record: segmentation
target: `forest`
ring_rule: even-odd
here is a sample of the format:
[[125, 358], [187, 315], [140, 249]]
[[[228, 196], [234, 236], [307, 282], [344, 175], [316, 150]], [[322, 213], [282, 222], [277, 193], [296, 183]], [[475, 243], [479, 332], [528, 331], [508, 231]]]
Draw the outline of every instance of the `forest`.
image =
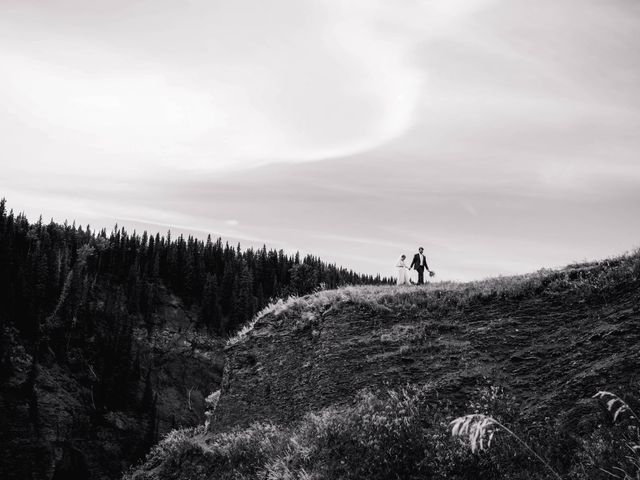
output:
[[[51, 221], [30, 223], [25, 215], [8, 211], [4, 198], [0, 204], [0, 381], [11, 376], [14, 366], [9, 347], [18, 339], [32, 357], [29, 385], [32, 390], [38, 374], [38, 365], [45, 357], [53, 355], [56, 363], [71, 366], [75, 364], [90, 365], [98, 382], [92, 390], [91, 403], [98, 409], [128, 408], [137, 402], [142, 402], [142, 409], [152, 409], [151, 389], [139, 398], [135, 387], [142, 374], [135, 350], [134, 329], [146, 329], [149, 337], [157, 327], [154, 315], [161, 288], [178, 297], [193, 314], [194, 327], [215, 336], [229, 336], [274, 298], [306, 294], [321, 288], [333, 288], [346, 284], [388, 284], [391, 279], [364, 275], [325, 262], [314, 256], [287, 255], [282, 250], [241, 248], [210, 237], [205, 241], [192, 237], [130, 233], [116, 225], [111, 232]], [[37, 395], [32, 391], [31, 415], [37, 424]]]

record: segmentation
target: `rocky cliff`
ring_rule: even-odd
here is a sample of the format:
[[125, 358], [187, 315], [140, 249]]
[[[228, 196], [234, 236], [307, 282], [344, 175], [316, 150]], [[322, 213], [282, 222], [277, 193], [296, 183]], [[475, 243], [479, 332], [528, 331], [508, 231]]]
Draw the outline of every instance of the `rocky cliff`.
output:
[[[16, 334], [13, 338], [10, 355], [13, 363], [13, 374], [2, 382], [0, 392], [0, 478], [49, 480], [112, 479], [119, 478], [124, 470], [143, 455], [157, 438], [178, 427], [195, 425], [204, 422], [204, 398], [220, 384], [223, 363], [221, 341], [194, 332], [192, 315], [175, 296], [163, 291], [154, 318], [156, 327], [150, 337], [144, 328], [136, 328], [133, 349], [136, 353], [139, 375], [132, 388], [137, 401], [118, 410], [108, 410], [96, 407], [93, 393], [98, 381], [94, 369], [76, 352], [62, 363], [53, 352], [47, 352], [38, 369], [33, 390], [28, 388], [32, 359]], [[144, 401], [153, 403], [151, 409], [143, 408]]]

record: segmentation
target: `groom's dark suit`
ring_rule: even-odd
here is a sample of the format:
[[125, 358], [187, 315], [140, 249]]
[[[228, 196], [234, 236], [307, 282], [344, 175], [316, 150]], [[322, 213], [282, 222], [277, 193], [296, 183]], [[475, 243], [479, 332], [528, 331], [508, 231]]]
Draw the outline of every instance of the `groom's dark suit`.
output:
[[424, 284], [424, 270], [430, 270], [427, 263], [426, 258], [422, 253], [423, 261], [421, 262], [421, 253], [416, 253], [413, 258], [410, 268], [415, 268], [418, 272], [418, 280], [417, 284], [419, 285]]

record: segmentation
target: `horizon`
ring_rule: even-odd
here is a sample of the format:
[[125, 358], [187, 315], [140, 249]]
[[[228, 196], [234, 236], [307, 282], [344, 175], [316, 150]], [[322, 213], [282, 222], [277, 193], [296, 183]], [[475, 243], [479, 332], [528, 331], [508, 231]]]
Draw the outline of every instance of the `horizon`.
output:
[[[317, 257], [326, 264], [333, 264], [339, 268], [344, 268], [358, 274], [362, 274], [384, 278], [394, 278], [395, 268], [389, 273], [360, 271], [339, 263], [328, 260], [314, 252], [301, 249], [294, 250], [281, 248], [258, 241], [245, 240], [244, 244], [242, 239], [225, 237], [211, 232], [196, 230], [186, 227], [166, 225], [157, 225], [140, 222], [129, 219], [124, 219], [120, 222], [115, 222], [110, 226], [105, 225], [97, 226], [66, 218], [62, 220], [51, 217], [46, 223], [52, 222], [62, 225], [73, 225], [77, 228], [85, 229], [89, 227], [92, 233], [96, 234], [104, 229], [108, 234], [116, 228], [123, 229], [130, 235], [137, 235], [141, 236], [145, 233], [150, 236], [158, 235], [162, 238], [167, 238], [169, 231], [173, 240], [182, 235], [186, 238], [190, 236], [205, 243], [209, 235], [214, 242], [219, 239], [234, 249], [239, 244], [243, 252], [251, 248], [255, 251], [265, 247], [269, 250], [284, 251], [285, 255], [294, 256], [297, 252], [302, 258], [307, 254]], [[429, 283], [449, 282], [462, 283], [488, 280], [499, 277], [507, 277], [523, 275], [549, 269], [553, 270], [560, 269], [576, 264], [592, 262], [600, 262], [628, 255], [632, 255], [640, 251], [640, 247], [635, 247], [600, 258], [586, 258], [569, 261], [564, 264], [552, 265], [543, 265], [531, 270], [506, 275], [500, 274], [478, 278], [461, 280], [455, 279], [429, 278]], [[45, 218], [41, 215], [29, 215], [23, 211], [18, 212], [7, 202], [7, 212], [11, 212], [15, 215], [25, 215], [30, 224], [35, 223], [41, 216], [44, 224]], [[414, 253], [409, 253], [406, 257], [411, 257]], [[419, 247], [416, 247], [416, 254]]]
[[411, 257], [421, 245], [438, 280], [470, 281], [613, 257], [640, 248], [640, 161], [640, 44], [640, 5], [623, 0], [542, 0], [534, 4], [501, 0], [413, 0], [393, 6], [381, 1], [278, 0], [266, 12], [255, 1], [219, 2], [118, 1], [90, 4], [73, 0], [50, 2], [8, 0], [0, 5], [0, 28], [4, 41], [0, 53], [6, 73], [0, 80], [0, 124], [3, 129], [0, 192], [13, 212], [23, 212], [31, 222], [41, 217], [109, 231], [116, 224], [141, 233], [189, 232], [203, 240], [209, 235], [235, 244], [311, 254], [362, 274], [392, 276], [401, 253]]

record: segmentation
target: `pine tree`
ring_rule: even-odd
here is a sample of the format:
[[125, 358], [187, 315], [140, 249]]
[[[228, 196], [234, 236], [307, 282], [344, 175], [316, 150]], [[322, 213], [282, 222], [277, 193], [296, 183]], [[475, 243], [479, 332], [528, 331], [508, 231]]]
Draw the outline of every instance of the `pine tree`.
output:
[[241, 271], [236, 283], [236, 289], [237, 293], [234, 297], [233, 322], [233, 328], [237, 328], [241, 325], [251, 320], [255, 312], [255, 300], [252, 291], [252, 284], [253, 282], [251, 273], [245, 264], [242, 264]]
[[208, 274], [203, 288], [202, 299], [198, 320], [199, 324], [205, 327], [212, 332], [221, 332], [221, 326], [222, 314], [219, 301], [219, 294], [217, 280], [214, 275]]

